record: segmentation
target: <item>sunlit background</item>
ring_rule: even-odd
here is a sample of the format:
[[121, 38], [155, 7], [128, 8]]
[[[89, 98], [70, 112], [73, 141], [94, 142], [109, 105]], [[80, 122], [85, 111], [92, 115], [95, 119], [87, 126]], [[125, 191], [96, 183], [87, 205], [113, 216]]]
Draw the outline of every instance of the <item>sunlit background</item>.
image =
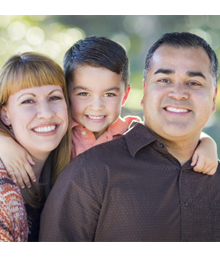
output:
[[[122, 116], [129, 114], [140, 116], [142, 119], [142, 109], [140, 105], [140, 101], [142, 97], [142, 83], [144, 60], [148, 50], [153, 43], [164, 33], [177, 31], [179, 32], [186, 31], [194, 33], [206, 39], [220, 59], [220, 16], [216, 15], [166, 15], [104, 15], [62, 15], [58, 16], [34, 15], [27, 16], [17, 15], [12, 16], [0, 15], [0, 65], [2, 65], [11, 55], [28, 51], [35, 51], [46, 54], [58, 62], [62, 66], [63, 57], [68, 48], [77, 41], [86, 37], [94, 35], [101, 36], [105, 36], [121, 44], [127, 52], [130, 60], [130, 82], [132, 86], [132, 90], [128, 100], [122, 112]], [[220, 145], [220, 93], [217, 100], [217, 111], [210, 119], [204, 130], [216, 140], [219, 147]]]

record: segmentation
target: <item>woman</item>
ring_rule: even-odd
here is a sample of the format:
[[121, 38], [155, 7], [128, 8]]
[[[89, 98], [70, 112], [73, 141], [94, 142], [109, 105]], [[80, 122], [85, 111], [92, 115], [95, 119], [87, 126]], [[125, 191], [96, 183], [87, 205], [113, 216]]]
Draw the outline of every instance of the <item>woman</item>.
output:
[[1, 119], [3, 123], [1, 125], [1, 131], [8, 135], [13, 137], [18, 142], [28, 151], [33, 158], [35, 163], [33, 167], [36, 178], [36, 182], [32, 183], [32, 187], [21, 189], [22, 194], [28, 216], [29, 232], [28, 241], [38, 241], [39, 223], [41, 210], [48, 195], [56, 179], [64, 168], [70, 162], [71, 152], [71, 148], [70, 131], [68, 123], [70, 117], [68, 99], [63, 72], [59, 65], [49, 58], [43, 55], [34, 53], [24, 53], [24, 54], [12, 56], [2, 67], [0, 71], [0, 97]]

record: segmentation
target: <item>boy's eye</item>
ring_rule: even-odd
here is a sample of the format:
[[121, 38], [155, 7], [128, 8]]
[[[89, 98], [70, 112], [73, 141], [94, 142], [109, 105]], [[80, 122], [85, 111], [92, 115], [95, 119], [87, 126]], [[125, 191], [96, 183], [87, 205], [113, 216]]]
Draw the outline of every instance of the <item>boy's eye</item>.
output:
[[105, 93], [104, 96], [107, 97], [113, 97], [117, 95], [114, 93]]
[[85, 92], [81, 92], [76, 95], [83, 96], [89, 96], [89, 93]]

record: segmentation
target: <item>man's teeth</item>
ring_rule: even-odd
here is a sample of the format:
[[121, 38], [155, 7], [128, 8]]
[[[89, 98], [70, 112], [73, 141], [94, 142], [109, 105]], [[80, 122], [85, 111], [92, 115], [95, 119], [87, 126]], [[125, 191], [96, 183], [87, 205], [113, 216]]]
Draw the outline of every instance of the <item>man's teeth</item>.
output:
[[96, 119], [96, 120], [100, 119], [100, 120], [104, 118], [104, 116], [97, 116], [89, 115], [87, 116], [91, 119]]
[[56, 126], [46, 126], [44, 127], [40, 127], [33, 129], [34, 131], [39, 132], [48, 132], [52, 131], [56, 129]]
[[169, 111], [179, 113], [184, 113], [189, 111], [186, 109], [182, 109], [171, 107], [167, 107], [166, 110]]

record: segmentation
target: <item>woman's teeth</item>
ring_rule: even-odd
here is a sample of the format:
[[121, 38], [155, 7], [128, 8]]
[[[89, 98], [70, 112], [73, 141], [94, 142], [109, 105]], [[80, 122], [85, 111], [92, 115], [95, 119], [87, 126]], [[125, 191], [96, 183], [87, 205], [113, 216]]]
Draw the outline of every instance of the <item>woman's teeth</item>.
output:
[[33, 130], [37, 132], [48, 132], [52, 131], [56, 129], [56, 126], [46, 126], [42, 127], [34, 128]]

